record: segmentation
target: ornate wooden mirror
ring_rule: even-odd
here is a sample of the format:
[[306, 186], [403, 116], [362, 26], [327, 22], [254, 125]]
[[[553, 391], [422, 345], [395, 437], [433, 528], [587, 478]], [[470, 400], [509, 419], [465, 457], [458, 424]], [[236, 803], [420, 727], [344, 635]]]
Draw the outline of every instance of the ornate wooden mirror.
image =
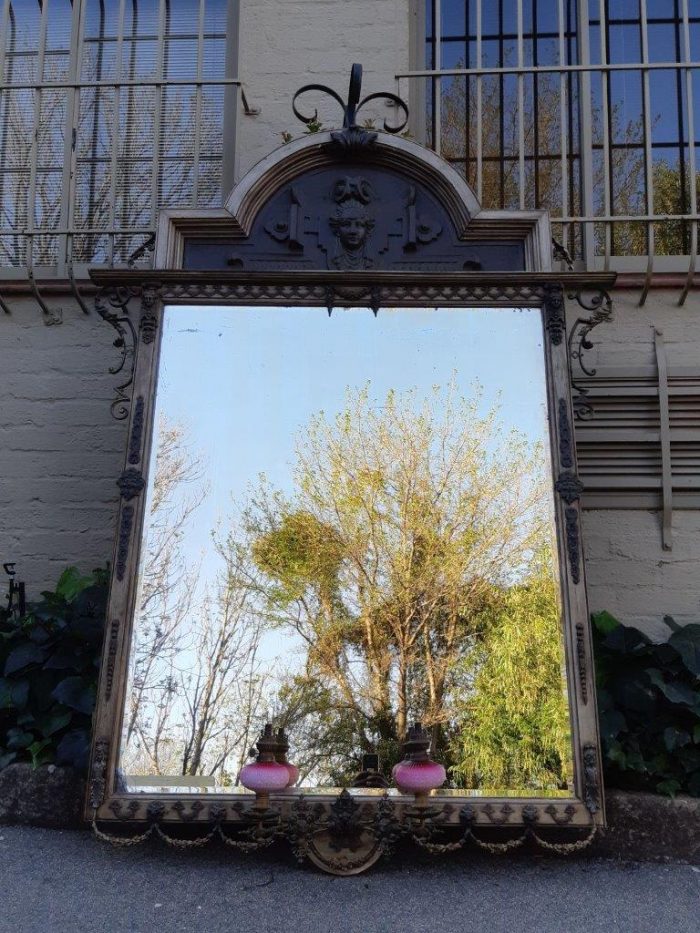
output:
[[[449, 851], [471, 841], [496, 851], [532, 838], [546, 846], [581, 847], [604, 822], [593, 676], [584, 576], [564, 294], [593, 309], [595, 319], [576, 321], [580, 341], [607, 310], [605, 291], [613, 277], [551, 271], [551, 237], [545, 212], [482, 212], [466, 182], [436, 156], [406, 139], [357, 127], [360, 73], [354, 69], [343, 131], [307, 136], [273, 153], [240, 182], [221, 211], [165, 212], [160, 220], [154, 270], [94, 271], [100, 314], [118, 330], [120, 384], [112, 411], [129, 424], [98, 707], [87, 813], [102, 836], [156, 833], [180, 846], [218, 837], [240, 851], [253, 851], [281, 837], [327, 872], [359, 873], [404, 838], [432, 851]], [[245, 765], [257, 741], [257, 763]]]

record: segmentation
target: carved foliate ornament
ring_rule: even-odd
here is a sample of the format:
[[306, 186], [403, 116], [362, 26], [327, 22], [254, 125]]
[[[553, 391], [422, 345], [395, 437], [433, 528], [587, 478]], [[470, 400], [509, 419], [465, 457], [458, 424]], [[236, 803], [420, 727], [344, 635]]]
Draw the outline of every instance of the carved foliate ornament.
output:
[[122, 498], [129, 501], [139, 495], [145, 486], [145, 481], [140, 471], [134, 468], [128, 468], [122, 473], [117, 482]]

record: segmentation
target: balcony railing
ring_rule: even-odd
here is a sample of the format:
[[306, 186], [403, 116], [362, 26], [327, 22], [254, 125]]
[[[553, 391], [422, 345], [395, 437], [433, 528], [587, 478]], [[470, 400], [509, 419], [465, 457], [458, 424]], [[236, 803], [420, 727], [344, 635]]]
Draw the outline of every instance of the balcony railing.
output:
[[0, 0], [0, 265], [3, 279], [27, 279], [36, 290], [38, 280], [83, 278], [86, 265], [148, 262], [160, 208], [219, 206], [232, 178], [235, 116], [241, 82], [233, 70], [237, 29], [228, 0], [117, 0], [109, 4], [92, 0]]
[[641, 304], [646, 298], [656, 273], [675, 273], [682, 305], [694, 281], [698, 256], [698, 162], [700, 139], [700, 8], [691, 13], [688, 0], [563, 0], [543, 5], [529, 0], [427, 0], [424, 28], [427, 68], [404, 71], [396, 76], [401, 90], [425, 105], [424, 139], [465, 175], [485, 208], [548, 208], [556, 237], [579, 267], [641, 273]]

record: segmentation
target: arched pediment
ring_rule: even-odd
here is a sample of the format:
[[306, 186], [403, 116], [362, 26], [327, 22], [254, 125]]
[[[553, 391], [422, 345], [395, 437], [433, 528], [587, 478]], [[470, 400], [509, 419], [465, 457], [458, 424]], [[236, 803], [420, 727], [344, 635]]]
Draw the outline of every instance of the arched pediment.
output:
[[[222, 211], [217, 211], [207, 228], [206, 212], [200, 212], [196, 224], [192, 213], [179, 216], [184, 227], [178, 252], [180, 268], [195, 270], [264, 271], [391, 271], [395, 272], [516, 271], [545, 271], [549, 268], [548, 249], [539, 248], [550, 240], [545, 212], [484, 212], [470, 186], [451, 166], [433, 152], [409, 140], [384, 133], [368, 132], [355, 127], [353, 136], [346, 131], [311, 134], [283, 146], [254, 166], [232, 190]], [[168, 218], [179, 227], [176, 211]]]
[[254, 218], [266, 202], [276, 193], [290, 184], [302, 182], [304, 176], [325, 169], [332, 173], [356, 174], [366, 168], [381, 174], [389, 173], [430, 192], [449, 217], [457, 236], [463, 235], [471, 219], [481, 211], [475, 194], [461, 175], [435, 153], [411, 141], [385, 133], [376, 133], [376, 139], [347, 153], [335, 141], [339, 134], [334, 131], [305, 136], [279, 148], [255, 165], [234, 188], [224, 206], [239, 222], [244, 230], [250, 232]]

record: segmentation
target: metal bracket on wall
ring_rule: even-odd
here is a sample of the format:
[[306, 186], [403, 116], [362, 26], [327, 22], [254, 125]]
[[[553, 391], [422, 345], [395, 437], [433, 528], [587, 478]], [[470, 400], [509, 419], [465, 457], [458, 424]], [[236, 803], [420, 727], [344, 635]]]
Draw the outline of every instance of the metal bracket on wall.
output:
[[89, 315], [90, 311], [88, 306], [81, 293], [75, 277], [72, 259], [67, 260], [67, 269], [72, 292], [78, 304], [85, 315]]
[[111, 404], [110, 409], [115, 420], [124, 420], [129, 416], [130, 397], [127, 392], [133, 381], [137, 335], [136, 330], [128, 314], [128, 305], [132, 298], [140, 292], [140, 288], [124, 287], [102, 289], [95, 297], [95, 309], [100, 316], [115, 329], [118, 335], [113, 344], [120, 352], [120, 361], [108, 371], [113, 375], [123, 373], [126, 379], [115, 387], [115, 398]]
[[40, 291], [34, 275], [32, 267], [28, 265], [27, 270], [28, 279], [34, 297], [42, 312], [44, 324], [48, 326], [60, 324], [63, 322], [62, 307], [51, 308], [47, 305]]
[[664, 550], [671, 551], [673, 546], [672, 526], [673, 518], [673, 482], [671, 452], [671, 437], [668, 380], [668, 369], [663, 331], [655, 328], [654, 333], [655, 349], [658, 377], [659, 419], [662, 472], [662, 545]]
[[600, 324], [610, 322], [613, 315], [613, 302], [608, 292], [598, 287], [588, 287], [584, 285], [576, 291], [568, 293], [567, 297], [571, 300], [575, 300], [582, 309], [591, 313], [586, 317], [579, 316], [571, 327], [568, 338], [569, 356], [572, 365], [571, 382], [573, 393], [572, 399], [575, 418], [581, 420], [593, 418], [594, 410], [588, 396], [588, 390], [579, 383], [573, 373], [573, 368], [576, 364], [585, 376], [592, 377], [596, 375], [597, 370], [586, 365], [584, 358], [585, 351], [592, 349], [594, 345], [589, 338], [590, 332]]
[[251, 106], [248, 100], [245, 92], [242, 86], [240, 87], [241, 101], [245, 116], [255, 116], [259, 115], [261, 111], [260, 108], [255, 107]]

